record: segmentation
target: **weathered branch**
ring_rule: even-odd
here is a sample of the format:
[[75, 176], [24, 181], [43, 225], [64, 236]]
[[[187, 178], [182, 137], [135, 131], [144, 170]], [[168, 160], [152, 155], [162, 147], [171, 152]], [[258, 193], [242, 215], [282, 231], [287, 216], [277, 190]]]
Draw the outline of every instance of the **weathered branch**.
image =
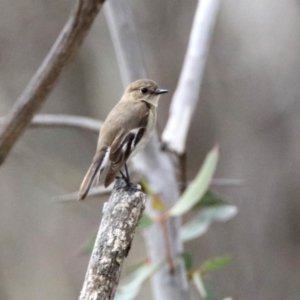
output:
[[126, 87], [133, 81], [138, 79], [147, 78], [147, 72], [144, 66], [144, 61], [137, 33], [135, 26], [131, 9], [128, 3], [122, 0], [108, 1], [104, 7], [106, 19], [108, 23], [115, 50], [124, 87]]
[[189, 43], [178, 85], [173, 97], [170, 109], [170, 116], [162, 136], [163, 143], [172, 151], [174, 151], [179, 154], [184, 154], [187, 136], [191, 120], [195, 111], [195, 108], [199, 98], [201, 83], [203, 77], [205, 65], [207, 58], [210, 41], [217, 14], [219, 7], [219, 0], [199, 0], [190, 36]]
[[45, 59], [27, 86], [6, 117], [3, 125], [0, 129], [0, 166], [3, 162], [15, 143], [22, 134], [33, 117], [43, 105], [47, 97], [54, 87], [63, 68], [71, 57], [79, 47], [87, 34], [96, 16], [103, 4], [105, 0], [78, 0], [73, 12], [59, 36]]
[[[113, 1], [108, 1], [105, 6], [105, 12], [113, 40], [118, 60], [124, 86], [136, 79], [145, 77], [147, 73], [145, 68], [139, 43], [130, 7], [127, 1], [121, 0], [115, 0]], [[152, 190], [158, 194], [167, 207], [173, 206], [178, 199], [179, 195], [178, 187], [176, 181], [174, 169], [170, 159], [166, 153], [161, 152], [158, 141], [157, 135], [155, 134], [143, 151], [133, 158], [135, 168], [143, 174], [149, 181]], [[185, 268], [182, 259], [177, 259], [174, 274], [170, 274], [168, 266], [165, 266], [161, 269], [151, 278], [152, 284], [152, 291], [156, 300], [164, 300], [168, 299], [179, 300], [188, 300], [190, 297]], [[145, 238], [150, 259], [154, 263], [159, 263], [165, 259], [164, 242], [164, 237], [160, 224], [154, 224], [145, 233]], [[183, 251], [183, 245], [179, 238], [179, 230], [181, 222], [181, 218], [172, 218], [167, 221], [168, 231], [168, 236], [171, 251], [170, 255], [174, 259], [180, 256]], [[153, 217], [158, 217], [158, 212], [153, 210], [151, 206], [147, 206], [147, 213]]]
[[134, 231], [143, 213], [146, 195], [129, 187], [122, 188], [123, 182], [119, 179], [116, 183], [110, 199], [105, 205], [102, 219], [89, 264], [82, 290], [79, 299], [82, 300], [108, 300], [113, 299], [119, 280], [123, 262], [129, 252], [134, 235]]
[[98, 135], [100, 129], [103, 124], [103, 122], [90, 118], [86, 117], [66, 115], [64, 115], [40, 114], [42, 115], [36, 115], [32, 120], [29, 126], [34, 128], [45, 127], [55, 127], [76, 128], [81, 130], [90, 131]]
[[[95, 187], [90, 189], [88, 194], [85, 200], [92, 198], [98, 197], [104, 195], [110, 194], [111, 193], [113, 189], [112, 185], [111, 185], [106, 188], [103, 186]], [[78, 202], [78, 190], [77, 192], [68, 194], [66, 194], [55, 197], [55, 200], [61, 202], [68, 202], [73, 201]]]
[[[54, 127], [63, 128], [71, 128], [78, 129], [91, 132], [98, 135], [103, 122], [90, 118], [86, 117], [70, 115], [54, 114], [41, 114], [34, 116], [29, 125], [30, 128], [56, 128]], [[3, 124], [5, 118], [0, 118], [0, 129]]]

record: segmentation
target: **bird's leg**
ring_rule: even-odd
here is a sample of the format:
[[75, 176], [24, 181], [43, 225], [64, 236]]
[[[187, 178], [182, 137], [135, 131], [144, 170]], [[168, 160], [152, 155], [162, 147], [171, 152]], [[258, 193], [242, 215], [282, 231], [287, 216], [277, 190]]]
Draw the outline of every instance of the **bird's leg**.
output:
[[125, 171], [128, 182], [126, 183], [130, 186], [133, 187], [135, 191], [138, 191], [143, 192], [143, 190], [139, 188], [137, 188], [137, 186], [133, 183], [130, 181], [130, 178], [126, 162], [124, 166], [125, 167]]
[[[123, 179], [125, 181], [126, 185], [127, 186], [131, 184], [129, 182], [128, 184], [127, 178], [124, 173], [120, 170], [119, 173], [120, 171], [121, 176], [116, 176], [117, 179]], [[117, 189], [118, 190], [125, 187], [123, 186], [125, 185], [120, 185]]]
[[124, 181], [126, 182], [127, 186], [131, 186], [130, 178], [129, 175], [126, 163], [125, 164], [125, 175], [120, 169], [120, 172]]
[[[127, 186], [128, 187], [132, 188], [136, 191], [144, 192], [141, 189], [137, 188], [137, 186], [130, 181], [130, 179], [128, 169], [126, 164], [126, 162], [124, 166], [125, 168], [125, 174], [120, 170], [121, 177], [116, 176], [118, 177], [115, 178], [122, 178], [125, 182]], [[118, 188], [122, 188], [122, 186], [121, 186]]]
[[121, 177], [128, 185], [128, 180], [126, 175], [125, 177], [125, 175], [120, 169], [119, 173], [120, 171]]
[[127, 179], [127, 182], [130, 183], [131, 182], [130, 179], [128, 170], [126, 162], [124, 166], [125, 167], [125, 171]]
[[128, 187], [132, 188], [136, 191], [139, 191], [144, 192], [141, 189], [137, 188], [135, 184], [133, 184], [130, 180], [128, 169], [126, 164], [126, 162], [124, 166], [125, 170], [125, 174], [120, 170], [121, 177], [118, 178], [122, 178], [125, 182], [127, 186]]

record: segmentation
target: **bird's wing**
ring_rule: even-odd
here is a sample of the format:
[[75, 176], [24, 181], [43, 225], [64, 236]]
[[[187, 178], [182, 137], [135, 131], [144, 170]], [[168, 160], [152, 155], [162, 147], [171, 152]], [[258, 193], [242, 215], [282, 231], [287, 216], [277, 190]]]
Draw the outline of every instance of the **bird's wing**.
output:
[[109, 159], [110, 161], [110, 167], [108, 172], [106, 176], [104, 185], [107, 186], [113, 181], [115, 177], [127, 160], [133, 151], [144, 135], [148, 120], [149, 112], [150, 111], [146, 110], [140, 119], [135, 123], [132, 122], [133, 127], [127, 128], [127, 131], [122, 131], [113, 142], [110, 149]]

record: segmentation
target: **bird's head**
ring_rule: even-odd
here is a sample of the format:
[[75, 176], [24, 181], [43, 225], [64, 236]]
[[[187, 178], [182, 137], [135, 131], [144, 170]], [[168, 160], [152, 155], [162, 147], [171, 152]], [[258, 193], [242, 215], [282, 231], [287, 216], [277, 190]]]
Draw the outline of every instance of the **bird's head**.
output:
[[158, 104], [159, 97], [160, 95], [168, 92], [168, 90], [164, 89], [159, 89], [157, 84], [153, 81], [149, 79], [140, 79], [130, 84], [127, 88], [124, 94], [125, 97], [132, 100], [140, 101], [144, 101], [156, 107]]

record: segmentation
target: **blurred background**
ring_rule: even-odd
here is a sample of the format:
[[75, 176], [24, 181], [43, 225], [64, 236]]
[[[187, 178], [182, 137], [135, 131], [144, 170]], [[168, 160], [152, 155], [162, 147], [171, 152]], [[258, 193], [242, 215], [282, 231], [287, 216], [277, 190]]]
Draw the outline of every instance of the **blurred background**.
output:
[[[299, 299], [300, 261], [300, 207], [299, 203], [300, 183], [300, 102], [300, 2], [296, 0], [273, 0], [245, 1], [223, 0], [213, 36], [199, 102], [188, 139], [187, 154], [188, 173], [190, 180], [196, 174], [206, 154], [217, 141], [220, 145], [221, 155], [216, 177], [246, 179], [246, 186], [237, 188], [218, 188], [217, 192], [231, 204], [239, 206], [238, 216], [226, 224], [215, 224], [205, 236], [186, 245], [186, 249], [196, 258], [196, 265], [205, 259], [229, 253], [235, 258], [232, 264], [211, 275], [209, 282], [220, 299], [230, 295], [234, 299], [252, 300]], [[45, 299], [77, 299], [82, 285], [89, 257], [80, 253], [82, 246], [98, 228], [104, 199], [91, 200], [84, 203], [59, 204], [53, 197], [77, 190], [94, 154], [97, 137], [93, 134], [67, 129], [29, 129], [17, 144], [0, 170], [0, 299]], [[4, 116], [16, 100], [48, 52], [67, 19], [74, 1], [19, 0], [0, 0], [0, 115]], [[43, 113], [74, 114], [103, 119], [121, 96], [123, 89], [116, 59], [103, 12], [101, 12], [83, 46], [62, 74], [58, 85], [42, 109]], [[197, 2], [193, 0], [138, 1], [130, 0], [149, 75], [162, 87], [174, 91], [179, 77]], [[168, 115], [168, 109], [172, 95], [172, 91], [160, 101], [158, 127], [159, 133], [164, 128]], [[146, 255], [142, 237], [138, 233], [127, 264]], [[146, 285], [138, 299], [151, 299], [150, 287]], [[196, 292], [192, 290], [193, 299], [200, 299]]]

